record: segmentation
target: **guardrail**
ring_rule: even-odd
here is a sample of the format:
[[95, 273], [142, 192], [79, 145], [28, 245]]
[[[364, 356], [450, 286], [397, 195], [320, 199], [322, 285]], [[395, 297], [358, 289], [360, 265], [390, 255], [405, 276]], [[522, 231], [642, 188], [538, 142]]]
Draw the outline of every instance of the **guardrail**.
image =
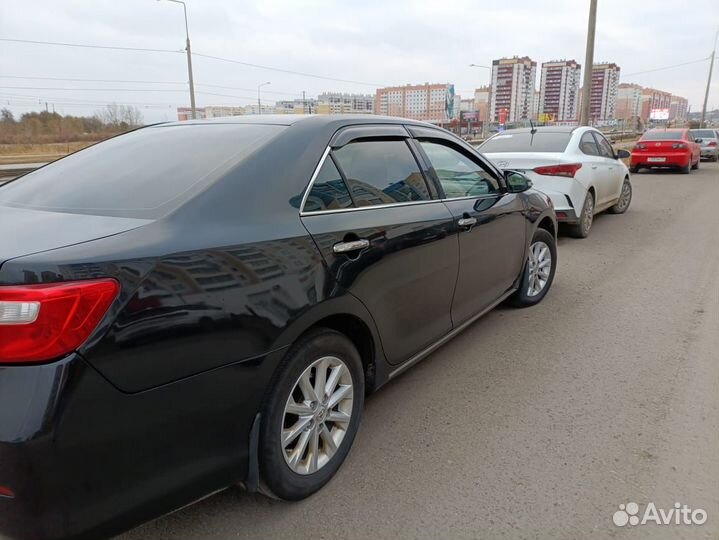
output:
[[46, 164], [47, 163], [34, 163], [12, 164], [0, 165], [0, 184], [4, 183], [20, 175], [30, 172]]

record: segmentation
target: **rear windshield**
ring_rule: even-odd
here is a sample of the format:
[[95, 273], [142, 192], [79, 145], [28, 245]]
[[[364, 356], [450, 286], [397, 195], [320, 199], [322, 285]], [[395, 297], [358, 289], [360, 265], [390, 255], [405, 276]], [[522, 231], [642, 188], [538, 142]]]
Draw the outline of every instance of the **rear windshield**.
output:
[[524, 152], [564, 152], [568, 144], [571, 137], [571, 133], [556, 132], [543, 132], [539, 131], [532, 135], [530, 132], [514, 133], [504, 133], [493, 136], [479, 147], [479, 151], [483, 153], [501, 153]]
[[108, 140], [69, 156], [0, 187], [0, 205], [64, 212], [150, 218], [159, 217], [178, 205], [189, 195], [213, 180], [228, 167], [235, 164], [278, 134], [285, 127], [272, 125], [226, 124], [180, 125], [156, 126], [140, 129]]
[[691, 134], [696, 138], [715, 138], [718, 136], [717, 135], [714, 131], [710, 130], [691, 130]]
[[678, 140], [683, 138], [684, 133], [680, 131], [649, 131], [645, 133], [641, 138], [643, 140]]

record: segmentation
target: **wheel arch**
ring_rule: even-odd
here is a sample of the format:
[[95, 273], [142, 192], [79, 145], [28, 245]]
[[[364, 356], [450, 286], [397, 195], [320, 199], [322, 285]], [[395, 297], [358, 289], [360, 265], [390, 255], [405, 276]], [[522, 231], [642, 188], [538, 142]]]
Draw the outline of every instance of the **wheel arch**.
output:
[[386, 381], [388, 373], [388, 368], [379, 334], [371, 314], [360, 301], [350, 294], [346, 294], [326, 300], [314, 306], [288, 326], [277, 341], [277, 346], [283, 346], [288, 348], [287, 355], [294, 345], [309, 333], [320, 328], [328, 328], [336, 331], [346, 336], [358, 350], [363, 363], [367, 393], [371, 393]]

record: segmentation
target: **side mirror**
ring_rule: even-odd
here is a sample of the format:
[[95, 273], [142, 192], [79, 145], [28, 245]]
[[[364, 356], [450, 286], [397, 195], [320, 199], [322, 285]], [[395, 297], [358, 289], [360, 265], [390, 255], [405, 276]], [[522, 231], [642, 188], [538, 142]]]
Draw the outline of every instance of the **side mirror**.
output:
[[698, 143], [702, 143], [703, 141], [703, 139], [699, 138], [695, 139], [695, 142]]
[[609, 138], [608, 141], [612, 145], [616, 143], [616, 140], [613, 138]]
[[506, 170], [504, 173], [508, 191], [510, 193], [520, 193], [526, 191], [532, 187], [532, 183], [530, 179], [518, 172], [510, 170]]
[[616, 151], [616, 155], [617, 159], [626, 159], [631, 157], [631, 153], [629, 151], [622, 149]]

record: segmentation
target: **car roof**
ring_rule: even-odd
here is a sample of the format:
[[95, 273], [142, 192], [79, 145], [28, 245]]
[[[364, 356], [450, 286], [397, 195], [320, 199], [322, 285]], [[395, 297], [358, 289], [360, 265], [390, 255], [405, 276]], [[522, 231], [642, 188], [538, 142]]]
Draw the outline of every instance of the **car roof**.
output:
[[267, 115], [247, 115], [220, 117], [214, 118], [167, 122], [155, 125], [159, 126], [225, 124], [249, 124], [289, 126], [301, 124], [310, 124], [319, 128], [330, 125], [347, 124], [395, 124], [414, 125], [439, 129], [439, 127], [429, 123], [398, 117], [367, 114], [340, 114], [336, 115], [316, 114], [312, 115], [306, 114], [299, 115], [291, 114], [269, 114]]

